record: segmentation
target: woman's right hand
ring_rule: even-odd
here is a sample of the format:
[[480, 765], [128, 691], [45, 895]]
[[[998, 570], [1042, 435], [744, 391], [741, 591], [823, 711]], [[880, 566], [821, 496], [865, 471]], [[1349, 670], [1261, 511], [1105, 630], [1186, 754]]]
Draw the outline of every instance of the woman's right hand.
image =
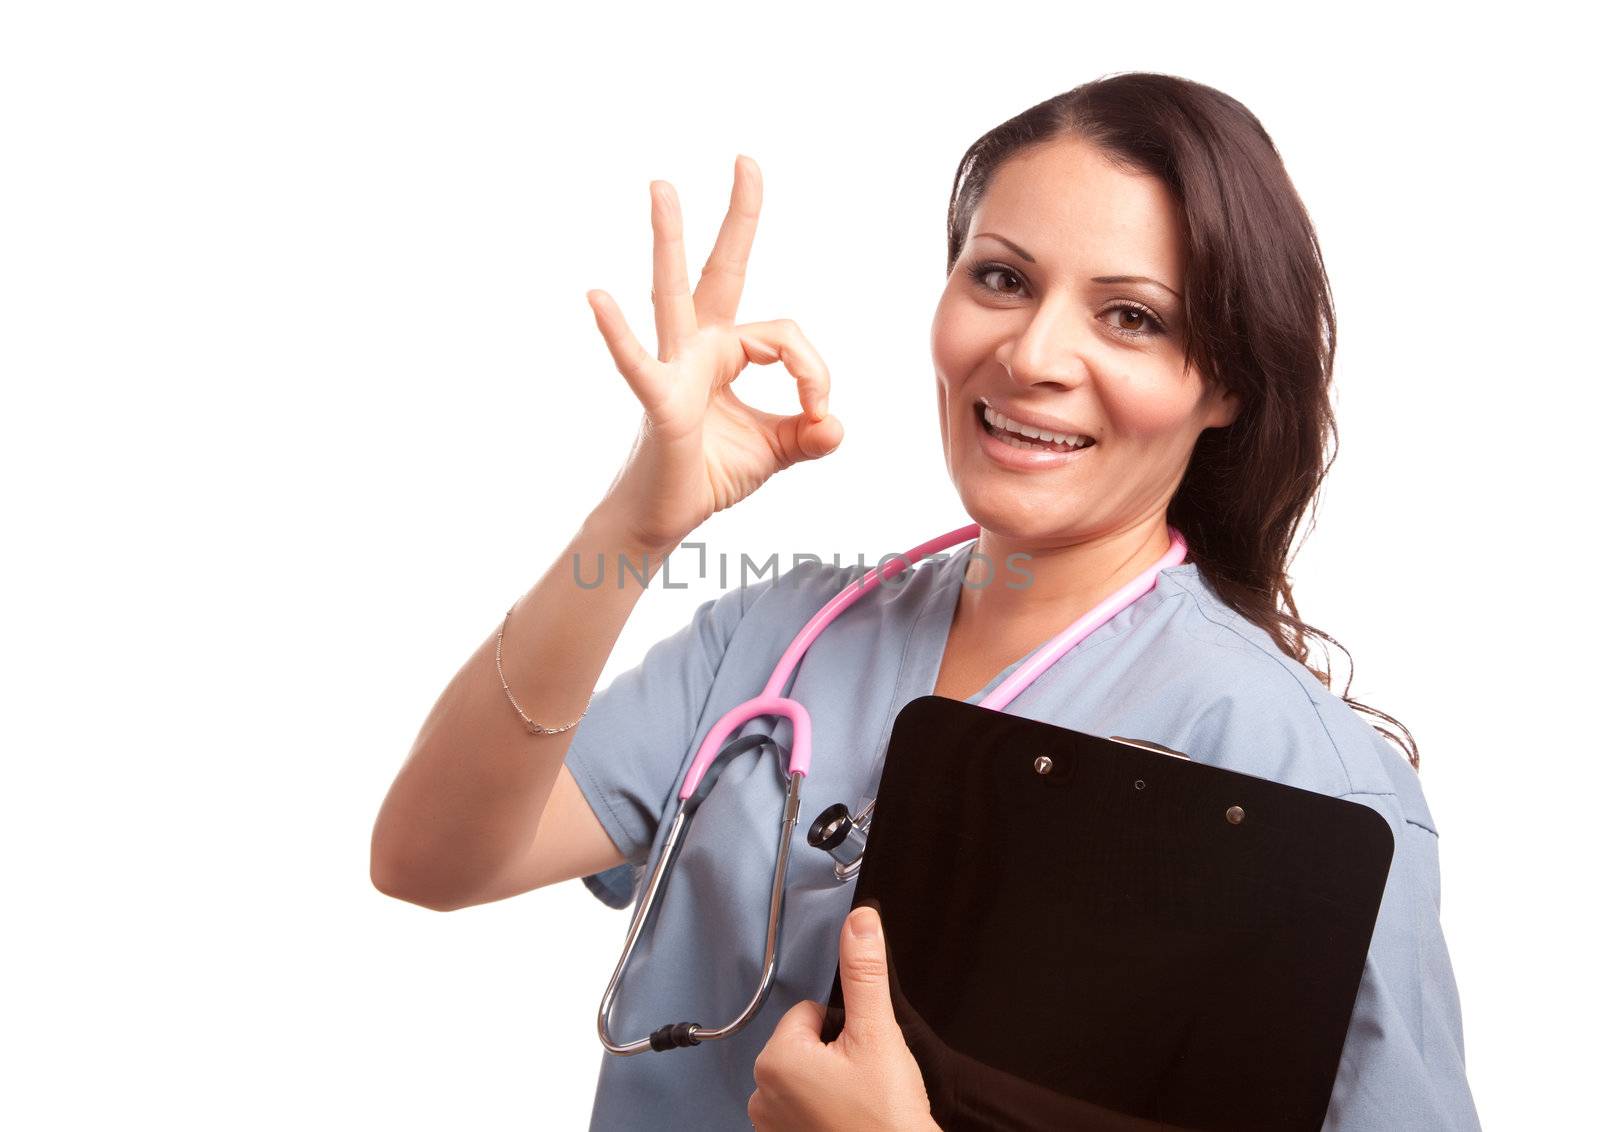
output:
[[[682, 237], [682, 218], [675, 192], [667, 182], [651, 182], [654, 241], [653, 302], [659, 347], [653, 359], [631, 332], [614, 300], [600, 289], [586, 295], [617, 367], [645, 410], [633, 448], [603, 501], [641, 546], [674, 547], [706, 519], [751, 494], [777, 470], [831, 453], [842, 442], [843, 425], [827, 411], [830, 376], [819, 354], [790, 319], [734, 325], [761, 201], [761, 175], [754, 161], [743, 154], [736, 159], [734, 187], [728, 211], [693, 296], [689, 292]], [[759, 411], [737, 399], [730, 384], [749, 362], [765, 364], [781, 360], [797, 384], [802, 412], [786, 416]]]

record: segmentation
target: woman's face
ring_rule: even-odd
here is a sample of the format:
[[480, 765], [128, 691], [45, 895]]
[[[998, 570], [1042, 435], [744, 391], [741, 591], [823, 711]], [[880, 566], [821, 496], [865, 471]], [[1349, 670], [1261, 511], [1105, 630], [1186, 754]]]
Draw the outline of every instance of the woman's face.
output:
[[[931, 335], [941, 427], [948, 469], [969, 515], [986, 529], [1017, 539], [1072, 543], [1118, 532], [1165, 512], [1202, 429], [1231, 423], [1238, 400], [1218, 390], [1207, 394], [1198, 370], [1184, 368], [1181, 292], [1186, 268], [1182, 213], [1175, 199], [1156, 178], [1121, 171], [1082, 140], [1063, 138], [1011, 156], [997, 171], [975, 213], [935, 314]], [[1004, 439], [984, 424], [985, 407], [1004, 416], [1008, 431], [1025, 424], [1093, 439], [1087, 448]]]

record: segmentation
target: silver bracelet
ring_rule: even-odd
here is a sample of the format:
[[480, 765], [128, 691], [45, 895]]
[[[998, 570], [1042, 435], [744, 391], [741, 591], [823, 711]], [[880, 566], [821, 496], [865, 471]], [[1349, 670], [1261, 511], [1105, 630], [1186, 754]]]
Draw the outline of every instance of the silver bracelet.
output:
[[563, 726], [554, 728], [545, 728], [533, 722], [523, 711], [515, 699], [506, 681], [501, 664], [501, 651], [505, 626], [509, 619], [512, 609], [508, 608], [497, 636], [495, 655], [496, 668], [506, 697], [521, 718], [527, 731], [531, 734], [557, 734], [572, 728], [587, 714], [588, 704], [592, 702], [592, 694], [583, 712], [577, 719]]

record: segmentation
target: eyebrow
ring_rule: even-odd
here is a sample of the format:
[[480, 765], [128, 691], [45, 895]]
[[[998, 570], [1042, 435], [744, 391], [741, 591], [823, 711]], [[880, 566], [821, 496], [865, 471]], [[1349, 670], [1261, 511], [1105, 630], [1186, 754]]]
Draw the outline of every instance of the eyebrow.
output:
[[[1147, 283], [1161, 288], [1181, 300], [1182, 296], [1164, 283], [1149, 277], [1134, 275], [1108, 275], [1093, 277], [1092, 282], [1109, 284], [1122, 283]], [[984, 232], [975, 234], [973, 238], [986, 237], [993, 239], [1005, 245], [1021, 258], [1030, 263], [1038, 262], [1028, 252], [1010, 240], [993, 233]]]

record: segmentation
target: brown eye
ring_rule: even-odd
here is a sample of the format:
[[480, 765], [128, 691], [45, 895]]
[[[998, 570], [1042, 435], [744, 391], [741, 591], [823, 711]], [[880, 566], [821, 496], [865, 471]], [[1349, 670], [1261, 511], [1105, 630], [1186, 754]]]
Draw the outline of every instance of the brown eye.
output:
[[[1012, 291], [1003, 288], [1008, 281], [1012, 285], [1020, 284], [1020, 279], [1010, 270], [1002, 265], [991, 263], [982, 263], [966, 268], [966, 274], [982, 289], [1004, 295], [1012, 295]], [[990, 279], [996, 277], [1001, 286], [991, 285]]]
[[1165, 329], [1158, 317], [1145, 307], [1123, 301], [1111, 309], [1112, 318], [1111, 329], [1117, 334], [1130, 338], [1150, 337], [1164, 333]]
[[992, 289], [1004, 291], [1017, 285], [1017, 280], [1007, 272], [1002, 269], [995, 269], [986, 273], [985, 278], [992, 278], [998, 277], [1001, 281], [998, 286], [991, 285]]

